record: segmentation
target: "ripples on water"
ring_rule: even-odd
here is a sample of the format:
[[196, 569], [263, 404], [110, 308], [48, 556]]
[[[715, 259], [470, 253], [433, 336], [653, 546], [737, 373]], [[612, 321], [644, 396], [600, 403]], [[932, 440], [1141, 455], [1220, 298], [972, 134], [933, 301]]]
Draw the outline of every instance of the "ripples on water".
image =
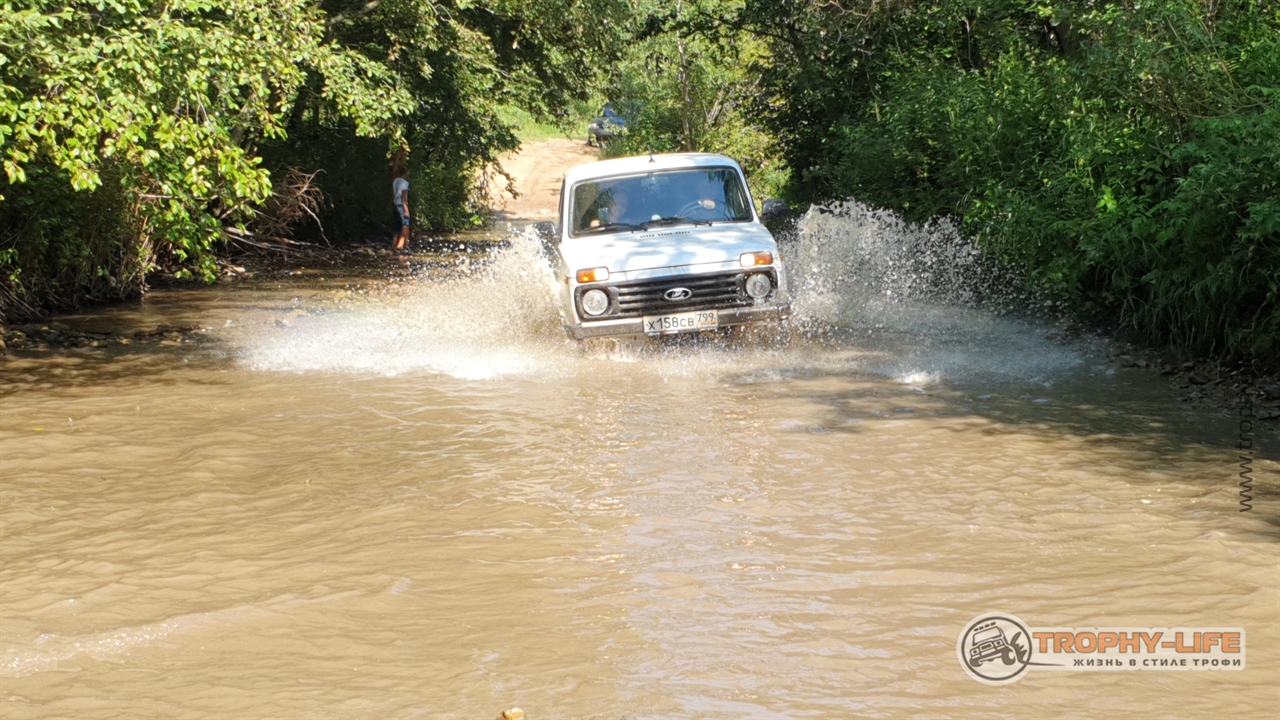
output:
[[[1077, 715], [1099, 706], [1118, 716], [1270, 716], [1274, 709], [1278, 642], [1275, 510], [1269, 498], [1252, 515], [1234, 512], [1230, 417], [1183, 411], [1147, 376], [1113, 372], [1085, 345], [1044, 340], [1045, 328], [1015, 317], [1001, 281], [949, 227], [909, 228], [890, 216], [849, 205], [807, 215], [789, 252], [797, 313], [787, 330], [754, 329], [715, 337], [575, 345], [564, 338], [532, 243], [521, 242], [466, 270], [421, 273], [372, 302], [339, 308], [285, 288], [160, 295], [147, 311], [217, 326], [206, 346], [93, 361], [93, 356], [7, 362], [12, 381], [3, 385], [0, 586], [0, 702], [6, 717], [489, 717], [518, 704], [533, 718], [715, 718]], [[1248, 633], [1248, 670], [1238, 673], [1033, 674], [1010, 688], [988, 688], [965, 678], [955, 659], [956, 634], [970, 618], [1000, 609], [1041, 625], [1242, 625]]]

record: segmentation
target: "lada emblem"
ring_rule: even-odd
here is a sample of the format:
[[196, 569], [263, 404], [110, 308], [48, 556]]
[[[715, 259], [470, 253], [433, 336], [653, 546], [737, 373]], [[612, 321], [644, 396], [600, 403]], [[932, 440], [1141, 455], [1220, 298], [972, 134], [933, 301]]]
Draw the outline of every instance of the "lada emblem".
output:
[[686, 300], [692, 296], [692, 290], [682, 287], [678, 287], [667, 290], [664, 294], [664, 298], [669, 301], [675, 301]]

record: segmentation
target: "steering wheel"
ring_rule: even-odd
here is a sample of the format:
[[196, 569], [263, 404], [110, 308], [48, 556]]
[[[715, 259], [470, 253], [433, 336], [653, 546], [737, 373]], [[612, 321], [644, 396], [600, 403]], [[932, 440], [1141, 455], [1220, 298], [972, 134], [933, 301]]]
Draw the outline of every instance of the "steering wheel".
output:
[[704, 216], [714, 213], [719, 216], [717, 205], [712, 201], [713, 204], [711, 208], [704, 207], [702, 199], [684, 204], [677, 210], [676, 215], [680, 217], [688, 217], [694, 219], [705, 219], [698, 217], [698, 213]]

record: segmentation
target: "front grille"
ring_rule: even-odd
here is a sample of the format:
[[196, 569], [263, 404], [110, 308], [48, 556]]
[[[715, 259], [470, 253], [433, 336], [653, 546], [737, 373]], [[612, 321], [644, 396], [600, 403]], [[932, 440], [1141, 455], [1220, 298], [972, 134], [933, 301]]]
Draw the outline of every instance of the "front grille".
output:
[[[744, 274], [740, 272], [727, 273], [662, 278], [621, 283], [607, 287], [612, 300], [610, 312], [604, 317], [621, 318], [700, 310], [733, 308], [753, 305], [744, 288]], [[669, 300], [664, 297], [665, 292], [676, 288], [684, 288], [690, 291], [690, 297], [682, 300]]]

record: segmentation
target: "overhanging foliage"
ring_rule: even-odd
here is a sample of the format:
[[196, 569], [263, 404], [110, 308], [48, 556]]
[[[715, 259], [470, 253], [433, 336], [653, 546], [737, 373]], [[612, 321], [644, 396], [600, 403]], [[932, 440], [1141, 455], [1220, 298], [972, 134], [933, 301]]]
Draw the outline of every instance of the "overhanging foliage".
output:
[[[508, 102], [549, 118], [572, 97], [585, 97], [618, 44], [612, 40], [626, 6], [619, 0], [439, 2], [428, 0], [323, 1], [281, 0], [61, 0], [0, 2], [0, 150], [6, 177], [0, 184], [0, 317], [7, 310], [135, 294], [154, 265], [212, 278], [215, 252], [228, 230], [251, 223], [272, 191], [272, 182], [295, 168], [314, 173], [333, 198], [348, 202], [378, 193], [382, 214], [389, 212], [386, 157], [404, 146], [424, 182], [414, 198], [433, 225], [452, 226], [466, 222], [472, 170], [517, 143], [495, 109]], [[372, 204], [349, 227], [355, 229], [377, 212]]]

